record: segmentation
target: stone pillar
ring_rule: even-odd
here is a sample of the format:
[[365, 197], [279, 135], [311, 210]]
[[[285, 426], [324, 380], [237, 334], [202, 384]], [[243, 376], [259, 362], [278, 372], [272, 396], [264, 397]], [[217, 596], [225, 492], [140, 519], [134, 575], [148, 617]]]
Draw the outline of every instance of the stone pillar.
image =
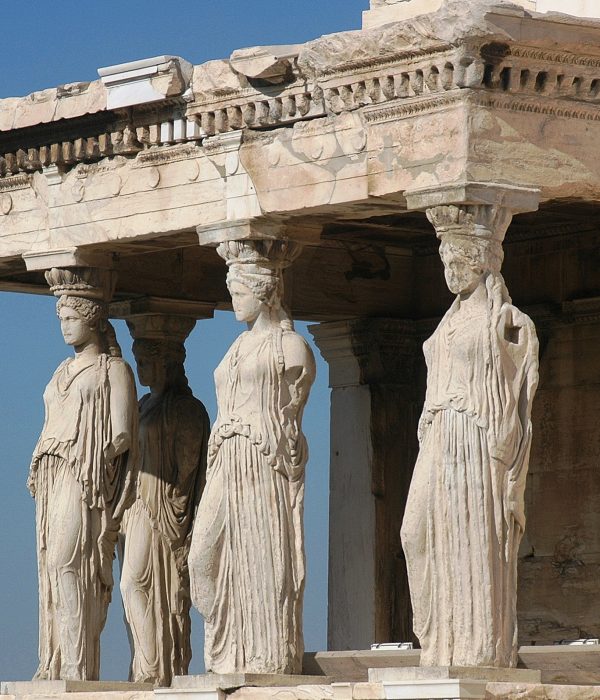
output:
[[105, 624], [113, 586], [112, 570], [115, 547], [124, 512], [134, 502], [137, 469], [137, 403], [133, 374], [123, 359], [112, 327], [108, 320], [108, 301], [113, 293], [116, 277], [111, 269], [77, 265], [77, 251], [58, 252], [27, 259], [28, 269], [35, 264], [52, 265], [44, 274], [50, 290], [58, 298], [57, 311], [65, 343], [73, 349], [73, 354], [59, 365], [44, 391], [45, 419], [31, 462], [28, 486], [36, 502], [36, 520], [39, 596], [40, 661], [35, 679], [98, 681], [100, 669], [100, 636]]
[[329, 367], [329, 384], [331, 388], [330, 524], [329, 533], [328, 650], [367, 649], [371, 643], [412, 640], [410, 606], [405, 564], [400, 541], [400, 530], [406, 497], [417, 450], [418, 395], [416, 377], [419, 373], [420, 361], [413, 322], [393, 319], [368, 318], [318, 324], [309, 329]]
[[206, 477], [206, 456], [210, 422], [205, 407], [191, 392], [184, 369], [185, 353], [184, 343], [197, 322], [194, 317], [169, 313], [131, 313], [127, 318], [127, 324], [134, 340], [133, 348], [140, 384], [150, 389], [139, 401], [139, 424], [140, 428], [139, 457], [140, 470], [137, 482], [137, 499], [125, 517], [120, 535], [121, 591], [132, 655], [129, 681], [150, 681], [159, 686], [169, 686], [175, 676], [187, 675], [191, 656], [190, 583], [187, 562], [194, 519]]
[[406, 195], [409, 206], [423, 207], [441, 242], [440, 253], [448, 289], [457, 297], [424, 347], [428, 373], [424, 409], [418, 425], [420, 449], [411, 484], [402, 530], [413, 608], [414, 631], [421, 643], [421, 666], [514, 667], [517, 662], [517, 555], [525, 526], [524, 495], [531, 443], [531, 409], [538, 381], [538, 342], [532, 320], [513, 305], [501, 273], [503, 254], [502, 243], [514, 212], [537, 209], [537, 192], [520, 188], [476, 183]]
[[266, 231], [277, 231], [277, 223], [250, 221], [198, 229], [200, 243], [218, 243], [217, 252], [227, 265], [227, 283], [236, 319], [246, 324], [247, 330], [239, 335], [215, 371], [218, 414], [209, 440], [207, 482], [196, 517], [189, 558], [192, 602], [205, 618], [205, 670], [218, 674], [242, 673], [301, 674], [303, 658], [302, 609], [305, 574], [303, 527], [304, 472], [308, 456], [306, 440], [301, 429], [302, 414], [315, 376], [314, 356], [307, 342], [294, 330], [292, 318], [284, 302], [283, 271], [301, 254], [301, 245], [284, 237], [267, 239]]

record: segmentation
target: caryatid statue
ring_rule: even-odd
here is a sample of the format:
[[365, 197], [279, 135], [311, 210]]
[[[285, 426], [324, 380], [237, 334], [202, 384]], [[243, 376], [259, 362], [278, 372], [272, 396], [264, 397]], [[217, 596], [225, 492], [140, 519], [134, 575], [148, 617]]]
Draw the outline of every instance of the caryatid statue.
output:
[[45, 422], [32, 459], [28, 485], [35, 499], [39, 585], [40, 663], [35, 678], [42, 679], [98, 680], [99, 676], [100, 635], [105, 623], [113, 585], [112, 568], [116, 542], [123, 513], [133, 500], [137, 463], [137, 403], [134, 379], [130, 367], [124, 362], [107, 314], [107, 302], [112, 292], [112, 281], [110, 272], [91, 268], [51, 269], [46, 276], [52, 292], [58, 297], [57, 310], [64, 339], [74, 350], [74, 355], [60, 364], [44, 392]]
[[227, 281], [236, 318], [247, 323], [249, 329], [237, 338], [214, 373], [219, 411], [209, 439], [207, 482], [195, 523], [189, 560], [193, 603], [205, 618], [205, 658], [207, 671], [222, 673], [240, 672], [289, 674], [301, 672], [303, 652], [302, 608], [305, 573], [303, 526], [304, 475], [307, 458], [307, 445], [301, 430], [302, 413], [315, 377], [315, 359], [306, 341], [294, 331], [292, 319], [282, 303], [283, 289], [282, 270], [301, 252], [294, 242], [277, 240], [222, 243], [217, 250], [228, 266]]
[[508, 667], [517, 665], [517, 625], [516, 604], [518, 551], [525, 525], [524, 493], [531, 441], [531, 408], [538, 381], [538, 342], [532, 320], [513, 306], [500, 271], [503, 258], [502, 241], [512, 215], [505, 209], [489, 206], [441, 206], [426, 211], [441, 241], [440, 251], [448, 287], [457, 297], [424, 348], [428, 374], [425, 403], [419, 426], [420, 449], [411, 484], [402, 530], [402, 540], [407, 562], [414, 617], [414, 630], [422, 645], [421, 662], [423, 666], [467, 666]]
[[195, 319], [171, 315], [150, 314], [131, 317], [127, 322], [134, 339], [133, 348], [140, 383], [151, 390], [139, 402], [140, 469], [137, 486], [137, 499], [123, 519], [121, 590], [132, 648], [130, 680], [169, 686], [174, 675], [186, 675], [192, 654], [190, 639], [190, 587], [187, 561], [194, 518], [206, 473], [206, 452], [210, 427], [207, 413], [202, 403], [192, 395], [184, 370], [185, 351], [184, 341], [195, 325]]

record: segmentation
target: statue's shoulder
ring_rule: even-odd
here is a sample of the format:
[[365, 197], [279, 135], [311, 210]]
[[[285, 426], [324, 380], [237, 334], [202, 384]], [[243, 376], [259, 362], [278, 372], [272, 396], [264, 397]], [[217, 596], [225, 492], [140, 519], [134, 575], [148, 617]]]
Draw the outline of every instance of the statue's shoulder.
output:
[[285, 331], [282, 337], [282, 349], [286, 367], [290, 368], [295, 367], [303, 367], [310, 375], [314, 377], [316, 373], [316, 365], [313, 352], [308, 342], [299, 334], [295, 331]]
[[175, 403], [179, 411], [192, 411], [196, 413], [206, 413], [206, 409], [203, 403], [191, 393], [182, 393], [177, 394], [175, 398]]
[[121, 357], [106, 355], [106, 364], [109, 376], [113, 379], [122, 379], [126, 381], [135, 383], [133, 371], [129, 363]]

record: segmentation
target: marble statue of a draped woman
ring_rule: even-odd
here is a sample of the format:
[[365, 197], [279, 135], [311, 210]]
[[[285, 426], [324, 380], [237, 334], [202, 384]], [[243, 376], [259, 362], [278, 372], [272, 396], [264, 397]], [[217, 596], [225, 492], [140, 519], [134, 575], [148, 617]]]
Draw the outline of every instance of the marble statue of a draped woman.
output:
[[248, 330], [237, 338], [214, 373], [219, 411], [209, 439], [207, 481], [195, 523], [189, 560], [193, 603], [205, 618], [205, 658], [207, 672], [300, 673], [303, 655], [302, 608], [305, 573], [303, 526], [304, 474], [308, 448], [301, 430], [302, 415], [315, 374], [314, 356], [305, 340], [294, 331], [292, 322], [282, 303], [282, 270], [299, 252], [293, 243], [280, 241], [226, 242], [217, 249], [229, 266], [227, 281], [237, 319], [248, 323]]
[[122, 568], [120, 585], [132, 649], [130, 680], [169, 686], [174, 675], [187, 675], [191, 654], [190, 590], [187, 557], [190, 545], [193, 522], [205, 477], [209, 419], [203, 404], [193, 396], [184, 371], [185, 348], [183, 342], [193, 327], [195, 320], [147, 315], [127, 321], [135, 338], [133, 347], [140, 383], [150, 387], [150, 392], [140, 399], [140, 465], [136, 500], [123, 519], [124, 548], [121, 554]]
[[100, 635], [105, 623], [113, 585], [112, 566], [121, 518], [134, 497], [137, 442], [137, 406], [134, 379], [130, 368], [121, 358], [114, 332], [107, 319], [107, 306], [102, 300], [105, 291], [91, 269], [75, 270], [53, 269], [45, 275], [58, 299], [57, 310], [65, 343], [74, 347], [75, 355], [59, 365], [44, 393], [45, 422], [32, 458], [28, 485], [35, 499], [39, 587], [40, 661], [36, 679], [98, 680], [99, 676], [100, 652]]
[[429, 213], [441, 238], [440, 252], [449, 289], [458, 296], [424, 347], [428, 375], [425, 403], [419, 427], [420, 449], [411, 484], [402, 530], [402, 540], [407, 562], [414, 617], [414, 630], [421, 643], [421, 666], [516, 666], [517, 637], [516, 600], [518, 550], [525, 524], [524, 493], [531, 440], [531, 407], [538, 380], [538, 345], [533, 322], [512, 304], [500, 271], [503, 247], [490, 230], [472, 224], [467, 213], [455, 207], [442, 207]]

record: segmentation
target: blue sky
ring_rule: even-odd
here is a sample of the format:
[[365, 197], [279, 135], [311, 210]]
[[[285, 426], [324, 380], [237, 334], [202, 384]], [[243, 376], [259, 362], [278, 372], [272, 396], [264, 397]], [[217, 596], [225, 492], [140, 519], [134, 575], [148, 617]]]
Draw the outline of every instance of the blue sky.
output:
[[[3, 32], [0, 44], [0, 97], [16, 96], [65, 83], [97, 79], [96, 68], [162, 54], [178, 55], [194, 63], [227, 56], [236, 48], [268, 44], [300, 43], [324, 34], [360, 27], [361, 11], [367, 9], [368, 0], [305, 0], [288, 3], [274, 0], [167, 3], [150, 0], [104, 0], [100, 2], [65, 0], [42, 1], [5, 0], [1, 3]], [[43, 422], [42, 392], [57, 365], [70, 352], [62, 340], [51, 297], [0, 293], [0, 485], [0, 680], [29, 679], [37, 666], [37, 580], [35, 550], [34, 504], [25, 487], [30, 456]], [[308, 575], [305, 603], [305, 636], [307, 650], [326, 648], [327, 527], [329, 391], [327, 387], [327, 368], [314, 348], [318, 363], [318, 376], [305, 415], [304, 426], [312, 452], [307, 471], [306, 511], [305, 520]], [[200, 321], [188, 342], [188, 375], [196, 396], [204, 402], [213, 420], [216, 412], [212, 372], [237, 334], [243, 330], [229, 313], [220, 312], [213, 320]], [[129, 657], [120, 599], [116, 586], [102, 643], [102, 679], [126, 679]], [[192, 672], [202, 671], [202, 631], [200, 617], [194, 614]], [[118, 322], [116, 331], [127, 358], [131, 361], [131, 341], [124, 323]], [[297, 324], [300, 331], [306, 334], [306, 324]]]

